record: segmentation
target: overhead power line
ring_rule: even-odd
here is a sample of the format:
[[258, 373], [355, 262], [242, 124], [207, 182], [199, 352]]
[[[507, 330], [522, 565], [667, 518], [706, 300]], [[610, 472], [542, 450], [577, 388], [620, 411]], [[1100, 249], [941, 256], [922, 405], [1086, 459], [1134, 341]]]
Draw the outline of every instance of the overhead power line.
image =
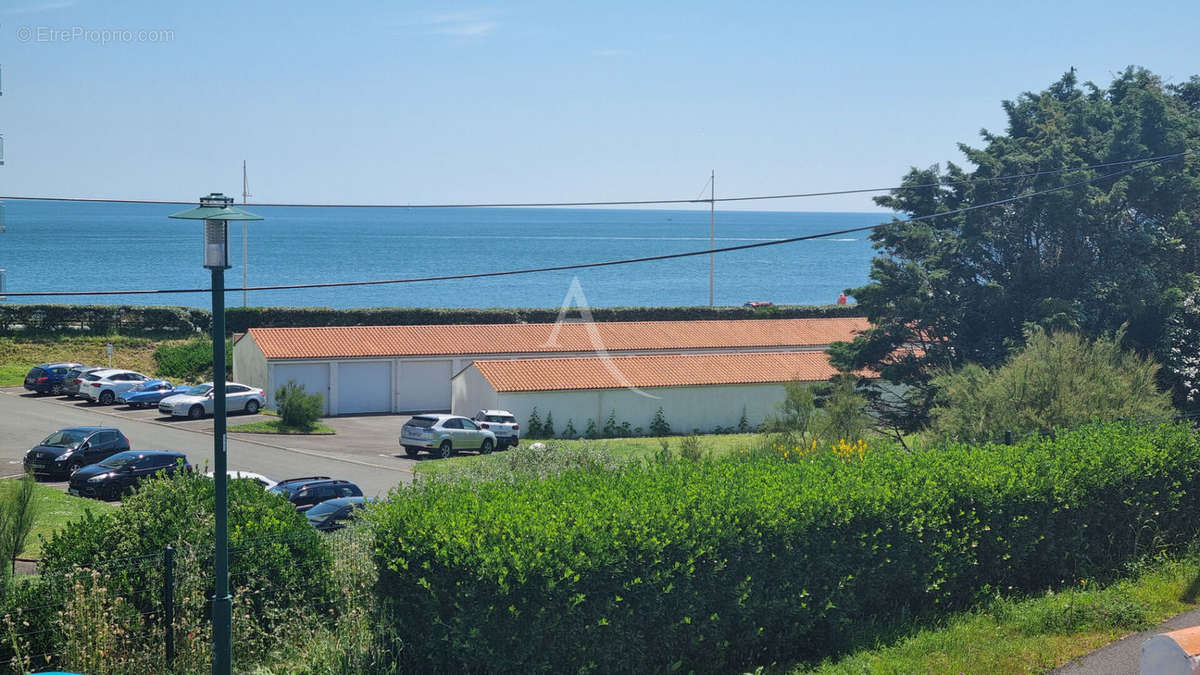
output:
[[[939, 213], [820, 233], [754, 243], [676, 253], [615, 260], [500, 271], [394, 279], [259, 286], [244, 288], [227, 288], [226, 292], [287, 290], [415, 283], [485, 278], [605, 267], [659, 261], [761, 248], [873, 230], [881, 226], [921, 222], [1029, 199], [1135, 172], [1161, 163], [1179, 154], [1143, 161], [1147, 163], [1103, 175], [1071, 182], [1063, 185]], [[212, 289], [202, 288], [166, 289], [27, 292], [4, 292], [7, 297], [54, 297], [96, 295], [133, 295], [187, 293], [209, 293]]]
[[[985, 178], [883, 187], [859, 188], [827, 191], [713, 198], [592, 201], [462, 203], [412, 203], [408, 204], [390, 203], [306, 203], [256, 202], [243, 204], [252, 207], [356, 208], [397, 208], [420, 209], [451, 208], [509, 208], [664, 205], [675, 204], [701, 204], [791, 199], [884, 192], [939, 187], [949, 187], [1023, 179], [1136, 164], [1144, 162], [1161, 162], [1183, 157], [1195, 153], [1191, 149], [1180, 152], [1151, 157]], [[0, 200], [26, 200], [101, 203], [176, 205], [194, 204], [196, 200], [161, 200], [12, 195], [0, 196]]]

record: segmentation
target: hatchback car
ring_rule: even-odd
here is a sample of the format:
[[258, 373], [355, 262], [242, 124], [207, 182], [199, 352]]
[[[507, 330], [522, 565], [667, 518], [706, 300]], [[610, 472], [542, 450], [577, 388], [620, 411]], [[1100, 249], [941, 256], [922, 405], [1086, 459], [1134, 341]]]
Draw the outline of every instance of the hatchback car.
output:
[[69, 370], [65, 377], [62, 393], [69, 399], [74, 398], [78, 395], [79, 389], [83, 381], [83, 377], [88, 373], [108, 368], [95, 366], [78, 366]]
[[171, 474], [178, 470], [193, 470], [182, 452], [154, 450], [131, 450], [118, 453], [98, 463], [82, 467], [71, 475], [68, 491], [71, 495], [108, 499], [116, 499], [132, 491], [138, 483], [160, 472]]
[[503, 450], [507, 447], [516, 447], [519, 443], [519, 425], [515, 417], [511, 412], [504, 410], [480, 410], [471, 418], [482, 428], [492, 431], [496, 437], [496, 450]]
[[366, 506], [367, 500], [363, 497], [341, 497], [327, 500], [316, 505], [306, 511], [305, 516], [310, 524], [320, 531], [333, 531], [342, 529], [357, 516], [360, 511]]
[[[259, 485], [264, 489], [269, 489], [277, 484], [274, 480], [260, 474], [246, 471], [232, 470], [227, 470], [226, 475], [229, 480], [249, 480]], [[204, 475], [210, 478], [214, 478], [216, 474], [212, 470]]]
[[26, 472], [41, 476], [64, 478], [83, 466], [101, 461], [117, 453], [129, 450], [130, 442], [118, 428], [84, 426], [67, 428], [54, 432], [25, 454], [23, 464]]
[[105, 406], [114, 404], [120, 395], [149, 379], [144, 375], [135, 371], [115, 369], [93, 371], [84, 375], [79, 389], [78, 397], [93, 401]]
[[[170, 396], [161, 400], [158, 406], [160, 413], [172, 416], [184, 416], [194, 419], [200, 419], [213, 413], [214, 398], [212, 382], [196, 385], [183, 393]], [[263, 390], [236, 383], [226, 383], [226, 408], [228, 412], [243, 411], [249, 414], [256, 414], [265, 402], [265, 394]]]
[[71, 369], [82, 366], [81, 364], [70, 362], [59, 362], [42, 364], [31, 368], [24, 380], [24, 388], [39, 394], [48, 394], [59, 395], [63, 393], [66, 376]]
[[294, 478], [281, 481], [269, 490], [286, 498], [301, 512], [327, 500], [343, 497], [362, 497], [362, 491], [358, 486], [349, 481], [322, 476]]
[[191, 387], [183, 386], [176, 386], [167, 380], [155, 379], [146, 381], [117, 396], [117, 401], [134, 408], [149, 407], [156, 407], [161, 400], [169, 396], [186, 392]]
[[415, 458], [421, 450], [427, 450], [442, 458], [450, 458], [456, 451], [466, 449], [477, 450], [482, 454], [489, 454], [496, 446], [496, 435], [490, 430], [481, 428], [477, 423], [465, 417], [446, 414], [427, 414], [413, 417], [403, 425], [399, 441], [407, 456]]

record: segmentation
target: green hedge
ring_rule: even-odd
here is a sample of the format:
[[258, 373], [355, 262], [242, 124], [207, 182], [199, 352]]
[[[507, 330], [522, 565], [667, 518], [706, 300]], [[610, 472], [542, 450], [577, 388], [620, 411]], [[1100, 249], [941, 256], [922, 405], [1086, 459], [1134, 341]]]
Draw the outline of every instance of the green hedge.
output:
[[[317, 307], [233, 307], [226, 310], [226, 333], [244, 332], [253, 327], [456, 324], [517, 323], [550, 323], [557, 319], [558, 309], [451, 309], [399, 307], [338, 309]], [[0, 304], [0, 331], [70, 332], [74, 334], [147, 333], [181, 333], [208, 332], [211, 328], [211, 312], [202, 309], [175, 307], [33, 304]], [[600, 308], [592, 310], [596, 321], [633, 321], [719, 319], [848, 317], [861, 315], [854, 306], [781, 306], [758, 310], [742, 307], [646, 307]]]
[[1110, 425], [1083, 429], [1019, 446], [954, 447], [915, 453], [869, 452], [862, 461], [827, 454], [790, 462], [754, 455], [711, 461], [662, 464], [611, 472], [572, 472], [550, 480], [499, 484], [432, 483], [396, 493], [379, 511], [375, 543], [384, 626], [407, 640], [396, 658], [408, 670], [443, 672], [732, 672], [764, 662], [819, 657], [847, 648], [850, 640], [902, 616], [963, 606], [997, 590], [1034, 591], [1114, 571], [1135, 554], [1192, 540], [1200, 529], [1200, 443], [1184, 426], [1150, 428]]

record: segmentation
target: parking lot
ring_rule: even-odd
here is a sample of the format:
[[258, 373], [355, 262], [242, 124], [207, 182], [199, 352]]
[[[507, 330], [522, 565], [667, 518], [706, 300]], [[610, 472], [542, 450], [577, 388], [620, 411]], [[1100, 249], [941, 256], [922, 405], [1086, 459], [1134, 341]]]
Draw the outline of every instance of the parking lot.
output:
[[[229, 468], [258, 472], [275, 479], [306, 475], [324, 475], [356, 481], [367, 495], [379, 496], [396, 485], [411, 482], [416, 463], [435, 460], [426, 454], [416, 459], [407, 458], [396, 441], [407, 415], [366, 415], [326, 418], [321, 421], [336, 431], [335, 436], [228, 433]], [[123, 430], [134, 449], [160, 449], [184, 451], [198, 468], [212, 461], [212, 418], [194, 420], [164, 416], [154, 408], [133, 409], [123, 405], [106, 406], [64, 397], [38, 396], [19, 387], [0, 388], [0, 466], [0, 475], [20, 474], [23, 454], [51, 432], [70, 426], [112, 426]], [[233, 413], [228, 418], [229, 427], [271, 418], [261, 414]]]

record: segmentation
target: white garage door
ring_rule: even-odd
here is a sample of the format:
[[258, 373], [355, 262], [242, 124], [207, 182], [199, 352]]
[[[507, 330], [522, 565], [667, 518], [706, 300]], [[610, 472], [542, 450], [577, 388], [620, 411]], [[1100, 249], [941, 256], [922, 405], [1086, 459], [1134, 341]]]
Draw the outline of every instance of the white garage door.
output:
[[438, 361], [404, 361], [400, 362], [399, 385], [397, 392], [397, 410], [401, 412], [424, 412], [447, 411], [451, 409], [452, 396], [451, 392], [452, 360], [440, 360]]
[[338, 400], [336, 410], [339, 415], [349, 414], [377, 412], [390, 412], [391, 372], [391, 363], [387, 361], [343, 363], [338, 364]]
[[275, 390], [285, 385], [289, 380], [293, 380], [298, 384], [303, 385], [307, 394], [319, 394], [323, 397], [324, 405], [323, 413], [328, 415], [329, 407], [329, 365], [325, 362], [306, 364], [284, 364], [274, 365], [272, 369], [271, 387], [268, 392], [268, 407], [275, 408], [274, 396]]

